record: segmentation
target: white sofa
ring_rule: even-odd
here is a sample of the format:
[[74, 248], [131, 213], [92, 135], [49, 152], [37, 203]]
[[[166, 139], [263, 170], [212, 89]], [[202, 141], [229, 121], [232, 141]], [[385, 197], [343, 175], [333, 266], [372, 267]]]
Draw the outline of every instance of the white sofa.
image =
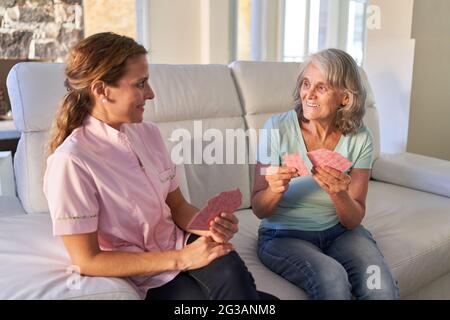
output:
[[[71, 263], [60, 239], [52, 236], [47, 204], [42, 191], [42, 147], [59, 101], [65, 92], [63, 68], [61, 64], [29, 62], [16, 65], [9, 74], [7, 84], [12, 103], [15, 125], [22, 132], [14, 163], [17, 197], [0, 197], [0, 299], [139, 299], [135, 290], [126, 279], [81, 277], [67, 269]], [[373, 234], [399, 282], [402, 298], [450, 299], [450, 162], [412, 154], [386, 155], [380, 154], [378, 120], [373, 97], [370, 91], [365, 119], [376, 140], [376, 156], [367, 201], [367, 212], [363, 223]], [[269, 115], [289, 110], [293, 105], [293, 94], [299, 63], [235, 62], [230, 65], [151, 65], [151, 83], [157, 97], [146, 105], [145, 118], [158, 124], [170, 150], [176, 142], [169, 140], [174, 128], [185, 128], [193, 133], [194, 121], [201, 120], [203, 129], [216, 128], [223, 132], [228, 129], [260, 128]], [[259, 289], [272, 293], [283, 299], [307, 299], [306, 294], [262, 265], [256, 255], [256, 244], [259, 221], [251, 212], [250, 199], [252, 164], [226, 165], [186, 164], [178, 166], [182, 191], [193, 204], [200, 206], [211, 196], [221, 191], [239, 187], [243, 194], [243, 204], [239, 212], [240, 230], [233, 241], [253, 275]], [[247, 150], [248, 159], [253, 159], [254, 149]], [[201, 139], [197, 131], [191, 139]]]

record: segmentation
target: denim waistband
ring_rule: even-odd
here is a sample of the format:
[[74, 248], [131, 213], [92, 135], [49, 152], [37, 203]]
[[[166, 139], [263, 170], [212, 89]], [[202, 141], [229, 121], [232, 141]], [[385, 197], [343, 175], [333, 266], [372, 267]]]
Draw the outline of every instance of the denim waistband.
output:
[[260, 228], [259, 232], [259, 236], [261, 241], [269, 240], [271, 238], [294, 238], [304, 240], [312, 243], [322, 249], [326, 247], [334, 240], [346, 231], [349, 230], [340, 223], [339, 223], [325, 230], [319, 231], [305, 231], [301, 230], [281, 229], [276, 229]]

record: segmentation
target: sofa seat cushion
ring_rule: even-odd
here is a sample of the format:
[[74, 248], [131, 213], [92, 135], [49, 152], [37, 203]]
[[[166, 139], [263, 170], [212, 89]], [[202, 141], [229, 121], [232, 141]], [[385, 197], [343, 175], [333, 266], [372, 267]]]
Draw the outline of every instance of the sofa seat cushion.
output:
[[17, 197], [13, 196], [0, 196], [0, 218], [2, 217], [14, 215], [22, 215], [26, 214], [25, 210], [24, 210], [20, 201]]
[[366, 216], [363, 222], [364, 226], [372, 233], [400, 285], [400, 295], [404, 297], [450, 271], [450, 198], [432, 194], [381, 182], [371, 181], [370, 183], [366, 206]]
[[[12, 214], [0, 214], [0, 288], [0, 299], [139, 299], [137, 292], [129, 282], [123, 279], [100, 277], [80, 277], [76, 274], [66, 273], [71, 263], [61, 239], [52, 236], [52, 226], [49, 214]], [[2, 202], [0, 207], [4, 208]]]

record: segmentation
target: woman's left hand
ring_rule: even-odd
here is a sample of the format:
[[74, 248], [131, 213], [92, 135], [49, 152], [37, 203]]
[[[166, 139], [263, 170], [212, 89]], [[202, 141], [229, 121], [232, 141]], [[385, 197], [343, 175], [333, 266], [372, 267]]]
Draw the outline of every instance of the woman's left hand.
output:
[[351, 180], [350, 176], [335, 169], [327, 166], [323, 167], [315, 167], [313, 173], [313, 177], [315, 180], [328, 194], [333, 195], [339, 194], [339, 193], [348, 191]]
[[221, 213], [221, 215], [217, 217], [210, 223], [210, 227], [209, 232], [211, 237], [215, 242], [222, 243], [227, 243], [234, 235], [238, 230], [238, 225], [239, 221], [233, 213]]

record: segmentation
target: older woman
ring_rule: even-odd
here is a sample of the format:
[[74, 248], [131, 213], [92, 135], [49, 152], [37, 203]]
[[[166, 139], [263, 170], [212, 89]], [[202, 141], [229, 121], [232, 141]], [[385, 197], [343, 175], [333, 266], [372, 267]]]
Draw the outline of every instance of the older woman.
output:
[[[258, 153], [252, 197], [253, 212], [262, 220], [259, 232], [258, 254], [262, 262], [272, 270], [302, 289], [313, 299], [351, 299], [353, 294], [357, 299], [395, 299], [399, 297], [398, 287], [372, 235], [361, 225], [365, 212], [365, 204], [372, 161], [373, 146], [371, 134], [363, 122], [366, 93], [355, 61], [345, 52], [335, 49], [328, 49], [312, 55], [302, 65], [295, 94], [296, 109], [271, 117], [265, 124], [265, 130], [277, 129], [279, 139], [275, 139], [276, 135], [267, 135], [273, 139], [262, 139]], [[345, 173], [329, 167], [313, 167], [305, 153], [322, 148], [337, 152], [349, 159], [354, 164]], [[300, 153], [306, 166], [312, 170], [312, 176], [299, 176], [297, 170], [285, 166], [281, 159], [284, 154]], [[263, 155], [261, 150], [271, 150], [271, 156]], [[261, 175], [265, 171], [273, 174]], [[270, 166], [272, 170], [262, 170]]]
[[185, 200], [178, 186], [175, 170], [156, 124], [142, 122], [145, 102], [155, 96], [148, 82], [149, 74], [145, 48], [130, 38], [110, 33], [100, 33], [82, 40], [71, 51], [66, 64], [66, 94], [59, 109], [49, 144], [49, 154], [44, 180], [44, 188], [53, 222], [54, 235], [61, 236], [73, 263], [79, 267], [81, 274], [89, 276], [129, 277], [137, 287], [142, 298], [153, 299], [260, 299], [253, 278], [229, 241], [237, 231], [238, 219], [231, 213], [223, 214], [212, 222], [208, 231], [187, 229], [188, 222], [199, 211]]

